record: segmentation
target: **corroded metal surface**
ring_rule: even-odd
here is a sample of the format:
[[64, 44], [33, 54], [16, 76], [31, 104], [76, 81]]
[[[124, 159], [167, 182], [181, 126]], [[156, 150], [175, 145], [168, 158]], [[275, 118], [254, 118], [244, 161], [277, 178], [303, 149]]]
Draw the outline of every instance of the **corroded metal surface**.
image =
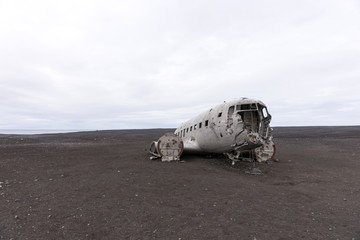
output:
[[[266, 161], [274, 157], [275, 151], [275, 146], [272, 140], [272, 129], [270, 126], [271, 116], [268, 111], [266, 106], [262, 101], [246, 98], [241, 98], [220, 104], [210, 109], [187, 121], [175, 130], [175, 135], [179, 137], [183, 142], [185, 152], [194, 153], [222, 153], [229, 157], [234, 163], [234, 161], [254, 159], [254, 155], [258, 161]], [[161, 154], [156, 144], [161, 144], [160, 139], [158, 143], [154, 142], [151, 147], [154, 156], [160, 157]], [[170, 159], [171, 153], [178, 154], [173, 150], [168, 150], [162, 145], [163, 151], [167, 153], [169, 157], [164, 157]]]
[[168, 133], [164, 135], [158, 140], [159, 141], [151, 143], [150, 151], [155, 157], [160, 158], [164, 161], [176, 161], [180, 160], [180, 157], [184, 149], [184, 147], [182, 139], [178, 136], [173, 133]]

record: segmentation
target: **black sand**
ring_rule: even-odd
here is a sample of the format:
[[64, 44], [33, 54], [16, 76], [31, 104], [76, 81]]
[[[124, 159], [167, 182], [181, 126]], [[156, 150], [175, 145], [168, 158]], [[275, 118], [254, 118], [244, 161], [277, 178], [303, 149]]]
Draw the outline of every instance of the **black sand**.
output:
[[279, 163], [257, 165], [265, 173], [261, 175], [249, 175], [244, 172], [253, 164], [241, 163], [233, 167], [222, 158], [207, 158], [203, 156], [183, 156], [184, 163], [165, 163], [149, 160], [148, 148], [152, 140], [156, 140], [170, 129], [107, 131], [26, 136], [14, 135], [0, 135], [0, 239], [251, 239], [360, 239], [360, 126], [354, 127], [328, 127], [274, 128], [274, 135]]

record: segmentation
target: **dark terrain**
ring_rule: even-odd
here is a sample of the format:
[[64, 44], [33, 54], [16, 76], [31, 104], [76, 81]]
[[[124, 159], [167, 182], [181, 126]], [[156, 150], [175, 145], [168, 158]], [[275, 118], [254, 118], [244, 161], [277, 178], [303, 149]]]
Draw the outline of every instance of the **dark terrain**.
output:
[[245, 173], [252, 163], [239, 163], [232, 167], [222, 156], [210, 158], [203, 156], [182, 156], [183, 162], [164, 163], [149, 160], [148, 148], [151, 142], [172, 129], [103, 131], [57, 134], [33, 135], [0, 135], [0, 239], [247, 239], [251, 240], [288, 239], [360, 239], [360, 126], [354, 127], [306, 127], [274, 128], [274, 139], [277, 149], [276, 157], [280, 162], [256, 165], [263, 171], [263, 175], [250, 175]]

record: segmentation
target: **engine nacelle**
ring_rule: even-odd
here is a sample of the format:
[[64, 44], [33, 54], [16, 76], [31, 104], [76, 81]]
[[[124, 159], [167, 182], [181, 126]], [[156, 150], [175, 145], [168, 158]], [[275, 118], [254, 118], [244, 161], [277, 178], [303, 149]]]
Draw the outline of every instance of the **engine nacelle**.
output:
[[178, 136], [173, 133], [167, 133], [161, 137], [158, 141], [153, 141], [151, 144], [150, 149], [150, 153], [157, 158], [161, 158], [163, 162], [164, 161], [176, 161], [180, 160], [180, 157], [184, 149], [184, 145], [182, 139]]

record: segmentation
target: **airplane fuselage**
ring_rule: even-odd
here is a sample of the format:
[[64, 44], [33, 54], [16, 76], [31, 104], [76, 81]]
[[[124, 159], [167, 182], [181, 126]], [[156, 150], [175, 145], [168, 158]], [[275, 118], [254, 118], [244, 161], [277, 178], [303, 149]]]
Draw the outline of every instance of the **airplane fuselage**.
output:
[[165, 134], [157, 141], [153, 141], [150, 147], [150, 152], [153, 156], [153, 158], [157, 158], [161, 157], [163, 161], [179, 160], [182, 152], [195, 153], [221, 153], [227, 155], [233, 162], [247, 159], [260, 161], [266, 161], [274, 157], [275, 151], [275, 146], [272, 140], [272, 130], [270, 126], [271, 117], [264, 103], [258, 100], [242, 98], [241, 99], [225, 102], [214, 107], [185, 122], [172, 133]]
[[237, 154], [255, 149], [263, 145], [267, 141], [271, 140], [271, 129], [269, 125], [271, 118], [264, 103], [258, 100], [243, 98], [241, 99], [225, 102], [210, 109], [187, 121], [175, 130], [175, 134], [184, 141], [184, 152], [223, 153], [227, 153], [236, 152]]

